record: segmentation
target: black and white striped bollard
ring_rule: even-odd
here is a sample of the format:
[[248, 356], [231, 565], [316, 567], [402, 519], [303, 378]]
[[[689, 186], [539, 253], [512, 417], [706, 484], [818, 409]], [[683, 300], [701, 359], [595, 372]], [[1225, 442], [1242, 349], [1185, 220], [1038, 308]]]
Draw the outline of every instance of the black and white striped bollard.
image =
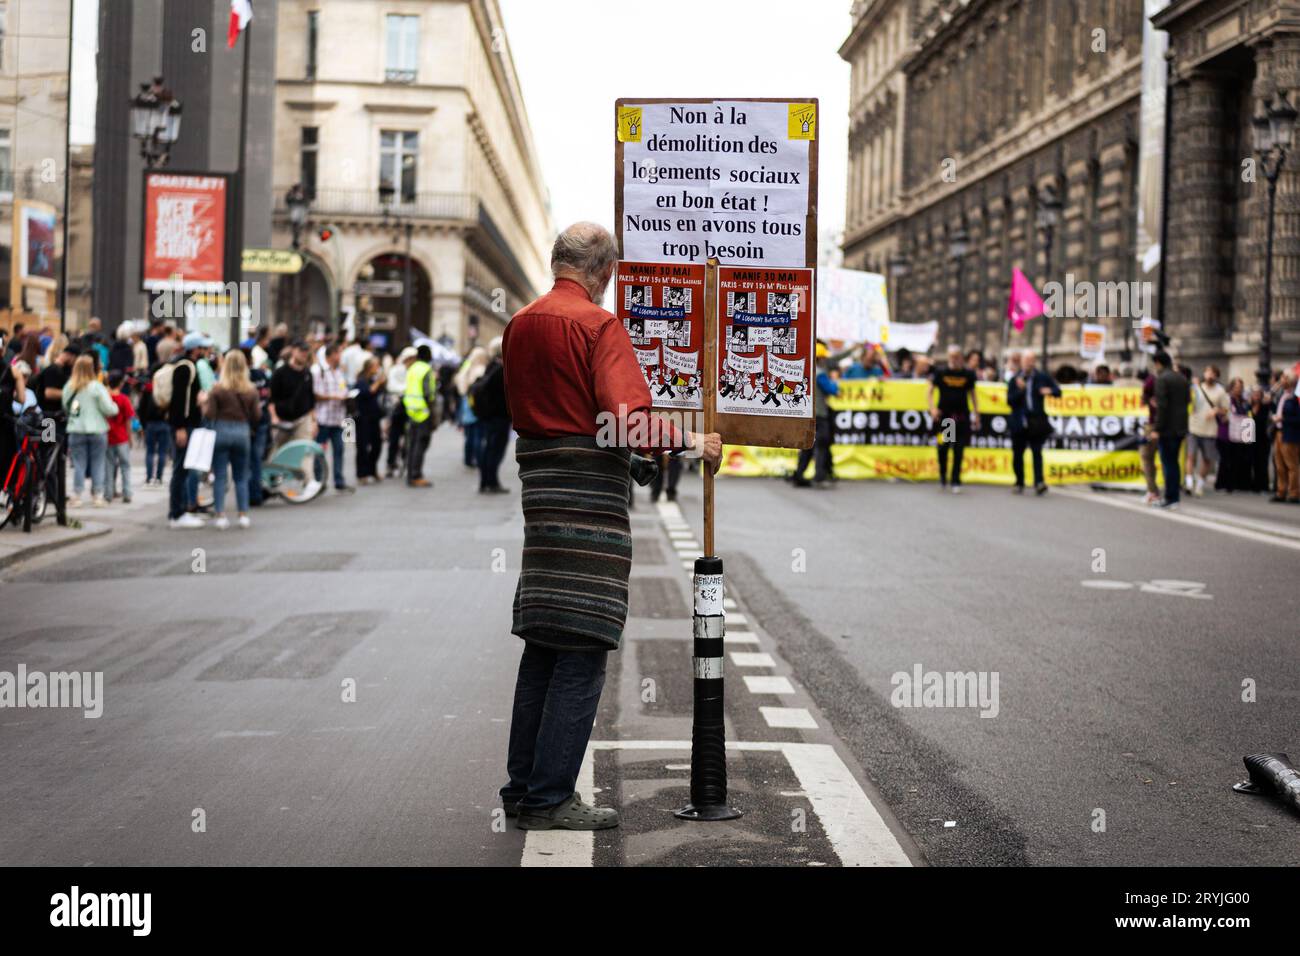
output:
[[694, 600], [693, 628], [694, 634], [693, 664], [694, 692], [690, 792], [690, 803], [674, 815], [681, 819], [714, 821], [735, 819], [743, 814], [727, 804], [727, 779], [725, 741], [723, 664], [725, 631], [723, 563], [721, 558], [709, 556], [695, 559], [693, 580]]

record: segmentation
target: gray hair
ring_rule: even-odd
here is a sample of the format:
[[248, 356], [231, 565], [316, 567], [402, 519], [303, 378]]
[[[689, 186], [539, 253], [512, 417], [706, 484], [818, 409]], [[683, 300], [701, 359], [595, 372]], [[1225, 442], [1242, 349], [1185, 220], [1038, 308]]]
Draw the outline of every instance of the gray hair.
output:
[[615, 239], [607, 230], [597, 224], [589, 222], [579, 222], [565, 229], [556, 239], [552, 249], [551, 266], [553, 275], [558, 278], [562, 272], [575, 272], [589, 279], [598, 279], [618, 258], [619, 253]]

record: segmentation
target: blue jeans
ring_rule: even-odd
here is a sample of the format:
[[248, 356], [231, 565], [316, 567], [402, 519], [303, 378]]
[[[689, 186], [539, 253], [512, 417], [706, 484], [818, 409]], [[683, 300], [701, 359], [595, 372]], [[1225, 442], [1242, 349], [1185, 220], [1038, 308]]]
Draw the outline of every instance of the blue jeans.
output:
[[511, 419], [503, 417], [478, 421], [482, 432], [482, 444], [479, 451], [480, 487], [485, 488], [499, 487], [498, 473], [508, 445], [511, 428]]
[[169, 519], [178, 519], [186, 513], [189, 507], [188, 480], [189, 473], [184, 466], [186, 448], [181, 446], [176, 440], [175, 430], [171, 435], [172, 459], [172, 474], [169, 486]]
[[96, 496], [104, 495], [107, 442], [107, 432], [95, 434], [69, 433], [69, 450], [72, 461], [74, 493], [78, 498], [83, 494], [85, 479], [88, 469], [91, 476], [92, 493]]
[[145, 424], [146, 466], [146, 479], [161, 481], [166, 461], [171, 452], [171, 429], [166, 421], [153, 421]]
[[130, 443], [121, 444], [108, 446], [106, 459], [107, 465], [107, 497], [112, 498], [115, 493], [118, 475], [121, 474], [121, 494], [124, 499], [130, 499], [131, 495], [130, 472]]
[[518, 801], [522, 810], [540, 810], [556, 806], [571, 798], [590, 737], [604, 681], [607, 652], [556, 651], [526, 641], [518, 672], [508, 750], [507, 769], [510, 782], [499, 791], [504, 801]]
[[249, 508], [247, 470], [251, 444], [248, 425], [243, 422], [218, 420], [214, 423], [216, 434], [213, 457], [214, 490], [213, 509], [215, 514], [223, 514], [225, 510], [225, 500], [227, 481], [227, 465], [233, 472], [237, 511], [243, 515]]
[[1165, 485], [1165, 502], [1176, 503], [1180, 501], [1181, 477], [1181, 446], [1185, 435], [1168, 435], [1162, 432], [1157, 440]]
[[319, 425], [318, 429], [317, 442], [323, 446], [327, 441], [332, 449], [333, 473], [334, 485], [337, 490], [346, 487], [344, 468], [344, 447], [343, 426]]
[[268, 444], [270, 427], [268, 421], [264, 420], [256, 426], [251, 440], [248, 485], [249, 503], [255, 506], [262, 504], [263, 498], [261, 481], [262, 463], [265, 457]]
[[477, 420], [463, 425], [464, 441], [463, 462], [468, 467], [478, 467], [482, 446], [481, 426]]

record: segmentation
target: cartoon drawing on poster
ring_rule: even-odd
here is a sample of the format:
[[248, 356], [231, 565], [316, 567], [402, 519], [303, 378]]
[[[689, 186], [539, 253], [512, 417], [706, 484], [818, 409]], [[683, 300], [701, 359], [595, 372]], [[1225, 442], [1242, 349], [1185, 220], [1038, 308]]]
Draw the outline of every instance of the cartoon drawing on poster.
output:
[[807, 269], [761, 270], [722, 267], [719, 272], [719, 332], [728, 347], [720, 357], [718, 411], [724, 413], [808, 419], [812, 414], [810, 371], [812, 366], [812, 333], [811, 296], [813, 272]]
[[778, 355], [786, 355], [795, 354], [798, 348], [796, 330], [794, 326], [771, 329], [772, 339], [769, 348], [770, 353]]
[[663, 410], [702, 410], [701, 357], [705, 319], [703, 312], [705, 267], [687, 264], [619, 262], [616, 275], [618, 314], [627, 328], [638, 353], [654, 407]]
[[653, 287], [641, 285], [631, 285], [624, 288], [624, 294], [625, 308], [629, 309], [633, 306], [653, 306]]
[[663, 308], [679, 309], [686, 313], [690, 312], [692, 308], [692, 290], [688, 288], [679, 286], [668, 286], [663, 289]]
[[624, 319], [624, 325], [627, 330], [632, 343], [634, 346], [651, 344], [645, 333], [645, 321], [641, 319]]
[[752, 313], [756, 310], [757, 294], [753, 292], [727, 292], [727, 318], [732, 318], [736, 312]]

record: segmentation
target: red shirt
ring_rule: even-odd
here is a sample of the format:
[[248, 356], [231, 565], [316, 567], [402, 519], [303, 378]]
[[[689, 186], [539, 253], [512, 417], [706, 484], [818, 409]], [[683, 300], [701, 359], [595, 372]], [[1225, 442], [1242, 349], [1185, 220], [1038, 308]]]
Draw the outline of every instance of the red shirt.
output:
[[[596, 436], [601, 429], [598, 414], [647, 416], [652, 407], [651, 395], [625, 328], [615, 316], [593, 303], [579, 282], [559, 278], [551, 291], [517, 313], [505, 329], [502, 352], [507, 398], [515, 430], [524, 438], [549, 438], [570, 435]], [[680, 441], [680, 433], [675, 427], [670, 431], [674, 442]]]
[[109, 419], [108, 444], [114, 446], [128, 443], [130, 439], [130, 422], [135, 413], [130, 400], [126, 395], [119, 393], [111, 396], [118, 409], [118, 414]]

